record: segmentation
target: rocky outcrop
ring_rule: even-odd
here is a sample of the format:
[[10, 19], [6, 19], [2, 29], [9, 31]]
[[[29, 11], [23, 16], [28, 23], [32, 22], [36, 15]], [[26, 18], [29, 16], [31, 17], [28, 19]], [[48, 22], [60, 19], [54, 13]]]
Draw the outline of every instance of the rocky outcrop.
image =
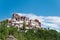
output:
[[17, 40], [13, 35], [9, 35], [6, 40]]

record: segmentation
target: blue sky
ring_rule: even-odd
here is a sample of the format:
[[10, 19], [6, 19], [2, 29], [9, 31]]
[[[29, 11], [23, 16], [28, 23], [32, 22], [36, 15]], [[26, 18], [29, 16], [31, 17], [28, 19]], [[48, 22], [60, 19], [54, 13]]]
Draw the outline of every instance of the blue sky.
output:
[[41, 21], [42, 27], [48, 28], [48, 27], [52, 29], [54, 29], [58, 31], [60, 31], [60, 0], [0, 0], [0, 20], [3, 20], [7, 18], [11, 18], [12, 14], [16, 12], [17, 13], [28, 16], [29, 17], [33, 19], [37, 18], [38, 20], [39, 18], [40, 23]]
[[60, 0], [0, 0], [0, 20], [11, 17], [11, 16], [13, 12], [26, 13], [27, 14], [28, 13], [32, 13], [37, 15], [46, 16], [60, 16]]

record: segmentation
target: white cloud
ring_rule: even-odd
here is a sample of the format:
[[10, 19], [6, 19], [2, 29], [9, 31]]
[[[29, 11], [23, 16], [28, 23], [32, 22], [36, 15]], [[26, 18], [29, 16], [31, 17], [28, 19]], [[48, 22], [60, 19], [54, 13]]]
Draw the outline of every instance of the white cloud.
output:
[[41, 23], [42, 26], [40, 27], [48, 28], [49, 27], [51, 29], [55, 29], [53, 30], [59, 31], [60, 29], [60, 17], [58, 16], [38, 16], [31, 13], [27, 14], [23, 13], [18, 13], [16, 14], [22, 15], [28, 17], [32, 19], [38, 19]]

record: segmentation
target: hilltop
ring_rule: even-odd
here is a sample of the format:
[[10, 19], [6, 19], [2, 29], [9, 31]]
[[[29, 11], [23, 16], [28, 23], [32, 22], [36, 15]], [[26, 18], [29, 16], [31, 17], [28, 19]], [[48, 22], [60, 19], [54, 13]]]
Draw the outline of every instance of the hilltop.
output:
[[[16, 22], [16, 20], [14, 21], [13, 18], [15, 18], [16, 16], [14, 17], [12, 16], [12, 18], [6, 20], [4, 20], [0, 22], [0, 38], [1, 40], [7, 40], [8, 38], [11, 38], [11, 39], [13, 38], [17, 40], [60, 40], [60, 33], [55, 30], [49, 29], [48, 30], [47, 29], [44, 29], [44, 30], [41, 28], [41, 24], [39, 23], [40, 21], [37, 21], [38, 24], [39, 24], [39, 27], [36, 27], [36, 26], [32, 26], [32, 28], [31, 29], [27, 29], [25, 28], [26, 27], [26, 22], [25, 22], [25, 19], [24, 20], [22, 19], [23, 20], [23, 24], [22, 24], [23, 25], [22, 28], [19, 28], [19, 26], [14, 26], [14, 25], [12, 25], [12, 23], [14, 23], [15, 22], [15, 23], [20, 23], [20, 22]], [[11, 25], [8, 24], [11, 23]], [[26, 32], [26, 30], [29, 30]], [[14, 14], [15, 16], [16, 14]], [[30, 28], [30, 26], [28, 26]], [[12, 21], [12, 22], [9, 21]], [[22, 17], [22, 16], [21, 17]], [[18, 18], [18, 17], [17, 18]], [[20, 18], [20, 17], [19, 17]], [[17, 19], [18, 20], [18, 19]], [[37, 20], [38, 20], [38, 19]], [[33, 22], [32, 22], [33, 23]]]

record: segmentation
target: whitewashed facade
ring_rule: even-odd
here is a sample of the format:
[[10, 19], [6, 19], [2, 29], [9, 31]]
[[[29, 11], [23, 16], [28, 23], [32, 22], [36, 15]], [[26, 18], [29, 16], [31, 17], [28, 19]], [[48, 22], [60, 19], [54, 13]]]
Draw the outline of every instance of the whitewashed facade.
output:
[[[12, 25], [12, 26], [20, 28], [22, 28], [24, 20], [26, 23], [26, 28], [25, 26], [26, 29], [39, 28], [41, 27], [41, 24], [38, 19], [33, 20], [28, 18], [29, 17], [22, 16], [17, 14], [13, 14], [12, 17], [13, 18], [8, 19], [8, 25]], [[9, 27], [10, 26], [8, 26], [8, 27]]]

